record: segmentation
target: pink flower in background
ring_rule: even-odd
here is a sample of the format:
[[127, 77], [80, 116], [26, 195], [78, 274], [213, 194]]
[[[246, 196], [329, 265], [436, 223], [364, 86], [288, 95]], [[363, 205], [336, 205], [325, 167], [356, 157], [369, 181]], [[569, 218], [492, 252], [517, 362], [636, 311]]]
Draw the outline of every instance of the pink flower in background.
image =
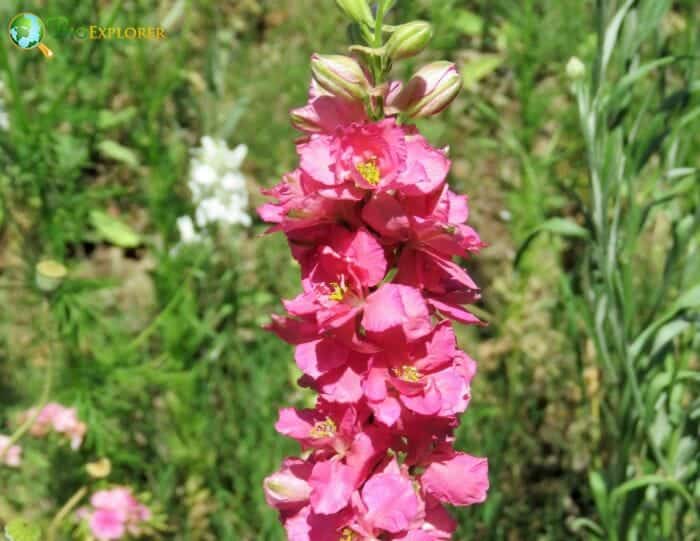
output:
[[18, 467], [21, 465], [22, 457], [22, 448], [18, 445], [10, 445], [11, 438], [4, 435], [0, 435], [0, 463], [10, 467]]
[[[79, 449], [84, 439], [87, 429], [86, 424], [78, 419], [76, 409], [66, 407], [58, 403], [50, 402], [40, 410], [30, 430], [30, 434], [37, 437], [42, 437], [46, 435], [51, 431], [67, 436], [70, 442], [70, 445], [73, 450]], [[23, 416], [24, 419], [31, 417], [37, 411], [34, 409], [29, 409]]]
[[104, 541], [120, 539], [128, 535], [138, 535], [141, 531], [141, 524], [151, 519], [151, 513], [149, 508], [139, 502], [128, 487], [116, 487], [111, 489], [95, 492], [90, 499], [90, 507], [79, 510], [77, 514], [78, 518], [86, 521], [93, 535], [99, 540]]

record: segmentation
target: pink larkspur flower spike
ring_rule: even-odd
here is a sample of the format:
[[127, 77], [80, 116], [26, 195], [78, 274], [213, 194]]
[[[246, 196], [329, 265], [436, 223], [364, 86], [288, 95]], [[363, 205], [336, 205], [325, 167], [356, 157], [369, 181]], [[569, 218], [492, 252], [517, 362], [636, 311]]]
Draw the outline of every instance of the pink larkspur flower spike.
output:
[[[477, 363], [458, 347], [454, 324], [482, 324], [466, 307], [480, 298], [480, 289], [456, 258], [469, 258], [484, 246], [479, 236], [468, 224], [468, 199], [449, 190], [446, 180], [451, 164], [445, 149], [434, 148], [415, 126], [401, 124], [395, 116], [418, 117], [436, 114], [450, 103], [461, 85], [455, 65], [437, 62], [419, 70], [407, 84], [395, 81], [370, 88], [369, 71], [352, 58], [313, 55], [314, 76], [307, 105], [291, 112], [292, 124], [305, 134], [297, 143], [299, 167], [266, 193], [272, 200], [258, 209], [261, 217], [272, 225], [269, 232], [283, 231], [301, 271], [301, 293], [283, 302], [286, 315], [274, 315], [268, 329], [294, 346], [294, 359], [302, 374], [298, 382], [319, 395], [313, 409], [282, 408], [275, 429], [300, 443], [304, 458], [287, 458], [280, 469], [266, 478], [263, 485], [266, 502], [279, 511], [281, 522], [290, 541], [439, 541], [451, 539], [456, 527], [445, 505], [468, 506], [484, 501], [489, 485], [487, 460], [454, 450], [454, 432], [471, 399], [471, 385]], [[384, 102], [384, 117], [377, 114]]]

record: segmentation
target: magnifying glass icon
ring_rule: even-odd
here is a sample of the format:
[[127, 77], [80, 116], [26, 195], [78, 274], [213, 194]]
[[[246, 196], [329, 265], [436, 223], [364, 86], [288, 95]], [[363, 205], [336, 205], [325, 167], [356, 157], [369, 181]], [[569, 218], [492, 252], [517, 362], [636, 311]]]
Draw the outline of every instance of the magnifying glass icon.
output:
[[14, 45], [21, 49], [26, 50], [38, 48], [43, 55], [47, 58], [51, 59], [54, 55], [52, 50], [42, 43], [43, 40], [46, 35], [46, 29], [44, 23], [36, 14], [25, 12], [17, 15], [12, 18], [8, 27], [10, 38]]

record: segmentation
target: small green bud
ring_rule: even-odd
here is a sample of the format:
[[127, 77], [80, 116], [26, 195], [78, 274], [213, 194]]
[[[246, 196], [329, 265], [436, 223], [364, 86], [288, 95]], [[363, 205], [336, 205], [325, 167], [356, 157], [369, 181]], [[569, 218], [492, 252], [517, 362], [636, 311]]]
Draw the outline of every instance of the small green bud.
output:
[[89, 476], [95, 479], [101, 479], [105, 478], [109, 476], [111, 472], [111, 461], [106, 458], [101, 458], [95, 462], [89, 463], [84, 466]]
[[349, 100], [364, 100], [368, 94], [370, 84], [360, 64], [353, 58], [341, 55], [323, 55], [313, 54], [311, 61], [312, 73], [315, 80], [323, 89], [336, 96]]
[[456, 98], [462, 87], [462, 78], [455, 65], [446, 61], [439, 61], [427, 65], [418, 70], [396, 96], [390, 97], [387, 101], [389, 106], [402, 112], [407, 118], [425, 118], [436, 114], [442, 111]]
[[367, 0], [336, 0], [339, 7], [347, 16], [360, 23], [371, 25], [375, 22]]
[[386, 44], [386, 50], [389, 57], [393, 60], [398, 60], [411, 57], [416, 55], [423, 51], [427, 46], [432, 38], [433, 34], [432, 26], [428, 23], [423, 21], [415, 21], [399, 26], [394, 32]]
[[568, 62], [566, 66], [566, 73], [568, 77], [572, 80], [577, 80], [581, 78], [585, 75], [585, 66], [582, 61], [578, 58], [574, 56]]
[[35, 279], [37, 287], [43, 292], [48, 293], [55, 291], [61, 284], [67, 273], [67, 269], [60, 263], [53, 260], [43, 260], [36, 265], [36, 272]]

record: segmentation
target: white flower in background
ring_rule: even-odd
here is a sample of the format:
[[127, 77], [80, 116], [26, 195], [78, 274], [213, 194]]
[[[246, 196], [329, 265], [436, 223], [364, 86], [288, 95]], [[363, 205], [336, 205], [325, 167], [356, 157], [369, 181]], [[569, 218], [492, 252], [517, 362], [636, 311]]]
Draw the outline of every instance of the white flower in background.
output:
[[177, 219], [177, 225], [182, 243], [186, 244], [195, 243], [201, 241], [201, 235], [196, 232], [192, 219], [188, 216], [182, 216]]
[[190, 165], [190, 175], [188, 183], [196, 207], [194, 221], [188, 216], [179, 217], [177, 224], [183, 244], [202, 241], [202, 237], [195, 227], [203, 228], [210, 224], [240, 225], [246, 227], [251, 226], [252, 220], [247, 211], [249, 201], [245, 178], [240, 169], [247, 153], [247, 147], [241, 144], [230, 150], [225, 141], [207, 136], [201, 138], [201, 147], [193, 149]]

